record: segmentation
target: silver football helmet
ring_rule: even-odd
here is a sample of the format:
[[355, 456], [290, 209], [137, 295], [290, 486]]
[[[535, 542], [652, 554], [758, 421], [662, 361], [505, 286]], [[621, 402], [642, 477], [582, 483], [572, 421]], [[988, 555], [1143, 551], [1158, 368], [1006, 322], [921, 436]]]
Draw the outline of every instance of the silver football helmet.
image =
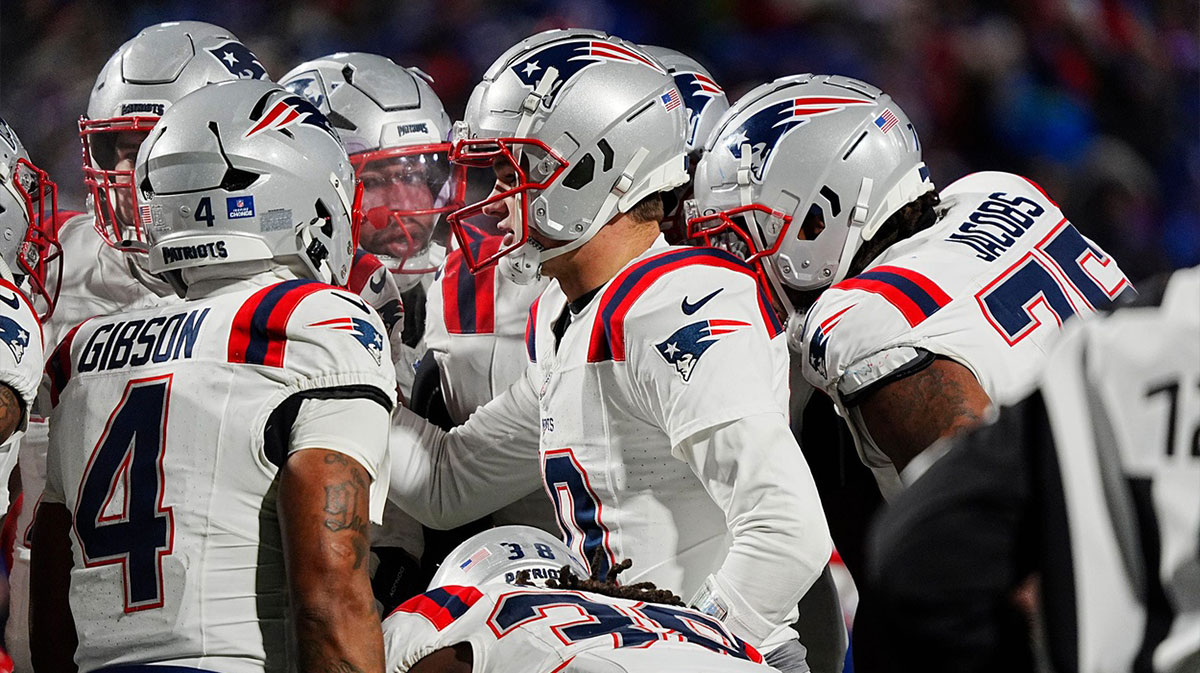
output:
[[[467, 171], [482, 170], [495, 187], [488, 196], [451, 214], [448, 219], [469, 266], [474, 272], [510, 254], [505, 270], [517, 283], [530, 283], [539, 276], [542, 262], [583, 246], [608, 222], [651, 194], [666, 191], [687, 182], [685, 135], [687, 120], [682, 99], [665, 67], [636, 45], [595, 31], [557, 30], [534, 35], [505, 53], [489, 69], [468, 103], [466, 123], [456, 128], [452, 162]], [[494, 216], [499, 205], [509, 230], [497, 253], [480, 259], [469, 244], [488, 226], [477, 222]], [[531, 231], [564, 245], [545, 247], [529, 236]]]
[[449, 553], [430, 581], [429, 589], [451, 585], [480, 587], [484, 585], [499, 583], [515, 584], [519, 571], [530, 571], [530, 581], [539, 586], [544, 586], [547, 579], [557, 579], [560, 569], [568, 565], [577, 576], [585, 578], [589, 576], [587, 568], [558, 538], [540, 529], [528, 526], [511, 525], [488, 529], [464, 541]]
[[842, 76], [804, 74], [779, 79], [751, 90], [726, 113], [707, 145], [696, 172], [694, 214], [689, 219], [690, 236], [726, 237], [750, 262], [761, 261], [771, 281], [800, 291], [818, 290], [843, 279], [856, 252], [879, 231], [882, 224], [901, 207], [933, 188], [916, 133], [904, 112], [887, 94], [868, 84]]
[[[666, 67], [673, 78], [687, 109], [688, 121], [685, 138], [689, 157], [689, 173], [693, 175], [706, 141], [716, 127], [719, 120], [729, 107], [729, 102], [723, 89], [716, 83], [707, 69], [694, 59], [678, 51], [658, 46], [644, 45], [644, 49]], [[686, 184], [672, 190], [670, 199], [666, 200], [666, 212], [661, 228], [668, 241], [675, 244], [687, 241], [686, 221], [683, 204], [692, 197], [693, 185], [690, 179]]]
[[302, 63], [281, 79], [283, 87], [309, 98], [329, 119], [340, 135], [363, 186], [364, 224], [359, 245], [376, 256], [395, 273], [402, 292], [419, 281], [421, 275], [437, 271], [430, 259], [430, 241], [440, 218], [457, 207], [449, 179], [450, 121], [423, 71], [401, 67], [385, 57], [366, 53], [338, 53]]
[[[55, 225], [57, 188], [46, 173], [30, 162], [27, 152], [13, 130], [4, 119], [0, 117], [0, 258], [4, 265], [0, 276], [21, 287], [29, 298], [40, 297], [43, 321], [53, 313], [61, 277], [61, 254]], [[54, 282], [46, 283], [49, 277], [54, 277]]]
[[83, 170], [95, 217], [95, 227], [107, 243], [122, 250], [145, 252], [146, 240], [137, 223], [137, 196], [133, 187], [133, 162], [140, 142], [172, 104], [185, 95], [208, 84], [240, 78], [267, 79], [266, 71], [253, 53], [228, 31], [215, 25], [194, 21], [163, 23], [148, 27], [119, 48], [102, 68], [91, 93], [86, 117], [81, 117], [79, 125], [83, 151]]
[[269, 82], [246, 80], [210, 85], [186, 96], [168, 110], [140, 148], [135, 171], [141, 225], [147, 236], [150, 270], [164, 277], [182, 297], [186, 293], [188, 273], [179, 273], [197, 267], [266, 260], [290, 267], [297, 275], [344, 286], [356, 247], [360, 191], [345, 151], [326, 117], [306, 99]]

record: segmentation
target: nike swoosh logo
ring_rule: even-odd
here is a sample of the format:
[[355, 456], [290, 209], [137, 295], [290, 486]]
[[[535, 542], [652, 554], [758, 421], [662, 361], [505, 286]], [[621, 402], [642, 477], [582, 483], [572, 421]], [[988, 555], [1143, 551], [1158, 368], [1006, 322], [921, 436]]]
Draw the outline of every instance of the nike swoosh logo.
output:
[[379, 274], [377, 284], [373, 275], [369, 281], [368, 285], [371, 291], [377, 294], [381, 292], [385, 288], [386, 279], [383, 274]]
[[695, 313], [704, 305], [724, 289], [725, 288], [718, 288], [718, 289], [694, 303], [690, 303], [685, 295], [682, 301], [681, 308], [685, 315], [691, 315]]
[[334, 296], [347, 302], [354, 306], [363, 312], [369, 315], [370, 311], [366, 303], [359, 299], [352, 298], [346, 295], [334, 293]]
[[8, 306], [14, 310], [18, 310], [20, 306], [19, 298], [15, 294], [10, 297], [6, 297], [0, 296], [0, 302]]

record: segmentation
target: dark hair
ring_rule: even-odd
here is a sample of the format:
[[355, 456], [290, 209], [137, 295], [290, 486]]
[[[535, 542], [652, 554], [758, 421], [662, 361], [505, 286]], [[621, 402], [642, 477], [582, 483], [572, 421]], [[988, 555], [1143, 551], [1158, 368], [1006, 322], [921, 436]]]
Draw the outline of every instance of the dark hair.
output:
[[[585, 591], [610, 597], [678, 606], [687, 606], [681, 598], [669, 590], [659, 588], [652, 582], [643, 582], [627, 585], [618, 585], [616, 579], [619, 574], [633, 565], [631, 559], [626, 559], [608, 569], [604, 579], [600, 580], [597, 576], [582, 578], [575, 574], [570, 567], [565, 565], [559, 570], [558, 579], [547, 579], [546, 587], [555, 589]], [[529, 585], [529, 570], [524, 570], [517, 574], [516, 585]], [[597, 549], [597, 554], [593, 560], [593, 568], [600, 565], [602, 550]]]
[[888, 218], [879, 229], [875, 237], [863, 244], [855, 254], [844, 277], [849, 278], [859, 274], [876, 258], [895, 243], [908, 238], [934, 225], [940, 217], [937, 207], [940, 203], [940, 196], [936, 190], [930, 190], [906, 204]]
[[649, 195], [643, 198], [628, 211], [629, 216], [637, 223], [643, 223], [650, 222], [659, 223], [665, 218], [665, 210], [662, 195], [656, 192]]

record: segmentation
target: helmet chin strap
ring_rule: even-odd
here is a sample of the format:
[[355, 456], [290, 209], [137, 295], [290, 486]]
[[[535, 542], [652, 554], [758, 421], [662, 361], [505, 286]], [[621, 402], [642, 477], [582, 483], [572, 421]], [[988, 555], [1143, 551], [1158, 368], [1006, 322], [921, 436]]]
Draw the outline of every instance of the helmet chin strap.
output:
[[513, 136], [515, 138], [527, 138], [531, 128], [538, 115], [536, 114], [542, 101], [551, 91], [558, 78], [558, 70], [550, 65], [545, 71], [532, 92], [525, 97], [521, 105], [521, 117]]

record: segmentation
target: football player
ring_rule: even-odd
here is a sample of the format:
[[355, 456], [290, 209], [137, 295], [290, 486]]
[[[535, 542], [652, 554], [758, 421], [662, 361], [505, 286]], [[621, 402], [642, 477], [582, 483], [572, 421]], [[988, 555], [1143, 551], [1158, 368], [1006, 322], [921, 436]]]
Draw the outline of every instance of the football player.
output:
[[[248, 48], [224, 28], [200, 21], [167, 22], [147, 27], [118, 49], [103, 67], [91, 91], [86, 117], [80, 119], [84, 177], [89, 194], [90, 211], [64, 219], [59, 230], [63, 259], [62, 273], [48, 279], [51, 292], [59, 295], [55, 312], [44, 321], [45, 341], [50, 352], [68, 331], [87, 318], [177, 301], [167, 285], [147, 272], [144, 237], [137, 215], [138, 205], [132, 184], [133, 164], [140, 142], [170, 105], [182, 96], [209, 83], [242, 78], [266, 78], [265, 70]], [[19, 461], [23, 503], [15, 531], [10, 586], [15, 604], [24, 602], [27, 596], [29, 528], [41, 489], [48, 428], [37, 411], [27, 439], [21, 444]], [[24, 612], [16, 609], [5, 626], [5, 638], [19, 671], [28, 671], [28, 623]], [[191, 213], [196, 222], [206, 223], [211, 212]]]
[[[522, 93], [516, 105], [504, 95], [488, 113], [516, 120], [514, 137], [457, 139], [453, 155], [457, 164], [512, 172], [511, 187], [449, 216], [468, 266], [479, 269], [507, 255], [515, 280], [531, 281], [544, 274], [553, 280], [531, 308], [527, 337], [528, 370], [504, 394], [477, 410], [466, 423], [447, 434], [402, 410], [395, 417], [392, 439], [398, 447], [392, 475], [400, 504], [424, 522], [448, 527], [494, 510], [544, 482], [568, 545], [591, 561], [591, 574], [602, 574], [621, 557], [639, 558], [638, 577], [695, 597], [694, 604], [722, 619], [732, 632], [770, 654], [801, 647], [789, 625], [797, 601], [825, 566], [832, 546], [812, 479], [787, 426], [787, 353], [780, 326], [751, 268], [721, 250], [669, 247], [660, 235], [661, 193], [686, 182], [685, 117], [678, 90], [664, 67], [635, 45], [616, 38], [567, 36], [523, 44], [519, 59], [486, 75]], [[504, 199], [518, 214], [496, 250], [480, 255], [470, 247], [467, 227], [486, 207]]]
[[[163, 278], [185, 301], [86, 321], [63, 339], [48, 365], [52, 414], [46, 485], [33, 530], [31, 623], [34, 664], [38, 670], [87, 670], [147, 664], [225, 671], [347, 670], [382, 671], [382, 643], [368, 577], [367, 520], [378, 520], [386, 493], [388, 414], [395, 402], [395, 378], [382, 320], [361, 298], [343, 289], [353, 258], [359, 205], [353, 168], [329, 121], [307, 100], [267, 82], [246, 80], [206, 86], [172, 105], [142, 144], [136, 165], [137, 198], [151, 213], [144, 219], [149, 270]], [[195, 212], [212, 212], [212, 226], [191, 216]], [[293, 661], [287, 642], [300, 643]]]
[[1056, 672], [1135, 671], [1182, 673], [1200, 668], [1200, 400], [1200, 268], [1177, 271], [1167, 283], [1144, 284], [1135, 302], [1099, 319], [1070, 325], [1038, 374], [1038, 390], [1016, 405], [1004, 409], [996, 423], [955, 441], [952, 450], [894, 502], [875, 529], [871, 572], [861, 614], [881, 639], [870, 641], [875, 648], [889, 652], [888, 671], [1032, 670], [1026, 622], [1010, 608], [1010, 596], [1032, 571], [1038, 574], [1044, 652]]
[[693, 234], [721, 237], [764, 271], [790, 319], [788, 333], [806, 379], [833, 399], [839, 414], [848, 420], [861, 460], [872, 469], [886, 498], [902, 489], [901, 472], [911, 482], [938, 453], [921, 453], [937, 441], [982, 421], [991, 405], [1014, 401], [1029, 388], [1062, 324], [1075, 314], [1090, 314], [1133, 288], [1113, 259], [1082, 235], [1038, 186], [1021, 176], [995, 172], [976, 173], [956, 181], [939, 194], [931, 182], [915, 129], [895, 101], [875, 87], [848, 77], [798, 74], [754, 88], [731, 108], [709, 142], [696, 174], [697, 217], [688, 222]]
[[651, 585], [618, 586], [613, 582], [588, 581], [587, 567], [557, 539], [542, 530], [523, 526], [504, 526], [482, 532], [459, 545], [446, 558], [426, 592], [404, 603], [383, 622], [388, 672], [492, 673], [536, 671], [589, 672], [610, 671], [773, 672], [754, 648], [728, 631], [719, 620], [683, 606], [678, 597]]
[[[327, 113], [343, 141], [363, 185], [364, 221], [359, 246], [365, 253], [373, 254], [389, 271], [401, 294], [404, 320], [396, 334], [397, 375], [404, 395], [410, 394], [415, 365], [423, 355], [425, 292], [442, 260], [445, 242], [434, 243], [434, 234], [445, 214], [455, 208], [448, 161], [450, 122], [442, 104], [430, 86], [427, 75], [415, 68], [403, 68], [385, 57], [364, 53], [335, 53], [296, 66], [280, 81], [285, 87], [310, 99], [316, 107]], [[369, 285], [376, 286], [374, 274]]]

